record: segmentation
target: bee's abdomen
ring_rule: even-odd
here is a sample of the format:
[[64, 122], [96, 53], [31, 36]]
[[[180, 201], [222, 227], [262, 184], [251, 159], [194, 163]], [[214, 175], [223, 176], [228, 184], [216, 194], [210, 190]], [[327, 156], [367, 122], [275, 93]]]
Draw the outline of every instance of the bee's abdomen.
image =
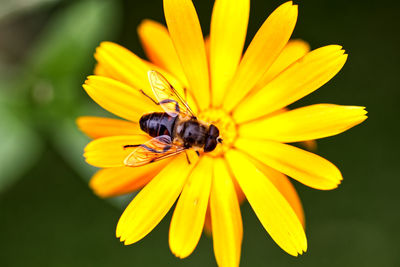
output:
[[172, 134], [174, 127], [175, 122], [178, 117], [172, 117], [167, 114], [167, 113], [156, 112], [154, 113], [146, 114], [141, 117], [139, 123], [142, 130], [150, 135], [150, 136], [155, 137], [163, 135], [167, 135], [171, 137], [172, 137]]

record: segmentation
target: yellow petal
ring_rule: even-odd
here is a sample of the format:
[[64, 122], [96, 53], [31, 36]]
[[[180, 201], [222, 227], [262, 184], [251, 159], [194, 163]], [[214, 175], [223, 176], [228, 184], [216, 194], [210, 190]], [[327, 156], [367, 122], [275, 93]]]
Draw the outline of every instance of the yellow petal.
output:
[[128, 193], [138, 190], [144, 186], [168, 164], [170, 160], [162, 160], [157, 162], [143, 166], [134, 168], [130, 167], [124, 167], [108, 168], [100, 170], [94, 175], [90, 181], [90, 186], [94, 193], [99, 196], [104, 198], [107, 197], [111, 197]]
[[239, 203], [240, 204], [242, 204], [245, 200], [245, 196], [241, 188], [240, 187], [240, 186], [236, 180], [237, 179], [232, 178], [234, 185], [237, 196]]
[[258, 91], [251, 94], [238, 105], [233, 115], [235, 120], [240, 123], [261, 117], [284, 107], [311, 93], [323, 85], [336, 75], [343, 66], [347, 58], [340, 46], [336, 45], [330, 45], [312, 51], [291, 65], [277, 76], [264, 87]]
[[[154, 69], [162, 73], [180, 94], [184, 95], [182, 86], [187, 87], [187, 82], [185, 77], [177, 73], [175, 69], [171, 69], [173, 74], [172, 75], [161, 67], [150, 64], [144, 60], [143, 60], [125, 48], [114, 43], [108, 42], [104, 42], [97, 48], [95, 56], [98, 61], [99, 61], [95, 70], [104, 76], [109, 77], [126, 84], [143, 95], [142, 91], [148, 96], [155, 100], [154, 94], [149, 83], [147, 74], [148, 70]], [[162, 46], [166, 54], [168, 54], [168, 50]], [[180, 76], [177, 81], [176, 75]]]
[[107, 118], [87, 116], [82, 116], [77, 119], [77, 124], [80, 130], [90, 137], [94, 139], [102, 137], [110, 136], [123, 135], [135, 135], [144, 133], [140, 128], [138, 124], [118, 119]]
[[94, 166], [103, 168], [118, 167], [125, 167], [124, 161], [127, 156], [131, 153], [134, 148], [124, 148], [125, 145], [143, 144], [151, 138], [146, 135], [130, 135], [128, 136], [113, 136], [100, 138], [93, 141], [88, 144], [85, 148], [84, 155], [86, 162]]
[[209, 107], [210, 101], [208, 66], [204, 44], [204, 41], [199, 21], [195, 9], [191, 0], [164, 0], [164, 9], [165, 17], [170, 35], [184, 71], [190, 86], [190, 90], [194, 96], [201, 110]]
[[110, 42], [102, 42], [96, 50], [95, 57], [98, 62], [105, 71], [115, 79], [139, 90], [143, 90], [147, 95], [152, 96], [152, 91], [148, 79], [147, 73], [150, 69], [144, 61], [129, 50], [117, 44]]
[[310, 51], [310, 47], [308, 43], [299, 39], [294, 40], [290, 40], [282, 51], [281, 53], [275, 61], [257, 84], [253, 90], [256, 90], [264, 86], [276, 76], [285, 69], [291, 64], [305, 55]]
[[[317, 150], [317, 144], [316, 140], [308, 140], [306, 141], [300, 142], [300, 145], [304, 148], [309, 151], [316, 152]], [[260, 119], [260, 120], [267, 119], [269, 118], [288, 111], [290, 110], [287, 108], [283, 108], [278, 110], [277, 110], [261, 118]], [[246, 125], [244, 124], [246, 123], [239, 125], [238, 129], [240, 130], [240, 126], [242, 125]]]
[[285, 112], [268, 118], [264, 120], [259, 120], [241, 125], [239, 129], [240, 136], [247, 137], [252, 137], [260, 139], [267, 139], [282, 142], [297, 142], [327, 137], [341, 133], [358, 124], [366, 119], [366, 112], [364, 107], [350, 106], [344, 106], [329, 104], [316, 104]]
[[250, 0], [217, 0], [214, 5], [211, 22], [210, 37], [210, 73], [212, 89], [212, 104], [217, 107], [221, 105], [225, 92], [226, 87], [233, 77], [235, 73], [242, 55], [246, 35], [249, 16]]
[[93, 73], [98, 76], [102, 76], [106, 77], [113, 78], [101, 64], [97, 63], [94, 69], [94, 72]]
[[[233, 182], [239, 204], [240, 206], [245, 200], [245, 196], [239, 185], [236, 180], [232, 176], [232, 182]], [[204, 226], [204, 230], [207, 235], [211, 236], [212, 232], [211, 219], [210, 207], [209, 206], [206, 215], [206, 217]]]
[[219, 158], [215, 159], [213, 183], [212, 184], [210, 200], [210, 205], [212, 229], [214, 253], [219, 266], [239, 266], [243, 231], [241, 214], [239, 205], [234, 186], [232, 182], [232, 178], [223, 159]]
[[273, 168], [278, 171], [283, 173], [312, 188], [323, 190], [328, 190], [336, 188], [343, 178], [337, 167], [322, 157], [295, 147], [290, 145], [280, 143], [272, 141], [239, 138], [234, 145], [242, 151], [247, 151], [254, 158]]
[[267, 166], [256, 160], [252, 160], [253, 164], [255, 165], [257, 169], [264, 173], [264, 174], [273, 184], [279, 191], [288, 202], [296, 214], [298, 218], [302, 224], [304, 229], [305, 224], [305, 220], [303, 208], [299, 197], [294, 187], [288, 178], [283, 174]]
[[138, 29], [138, 33], [143, 46], [145, 52], [148, 58], [156, 65], [166, 70], [172, 74], [178, 79], [185, 85], [187, 85], [187, 81], [180, 62], [167, 29], [165, 26], [155, 21], [146, 19], [139, 25]]
[[240, 152], [233, 150], [229, 150], [226, 155], [227, 160], [231, 169], [254, 211], [264, 227], [276, 243], [284, 250], [291, 255], [296, 256], [307, 250], [307, 242], [304, 230], [301, 223], [292, 208], [287, 201], [266, 176], [256, 168], [246, 156]]
[[184, 154], [178, 156], [169, 164], [155, 177], [147, 184], [131, 202], [125, 210], [120, 219], [117, 226], [116, 233], [117, 237], [127, 245], [137, 242], [149, 233], [161, 220], [172, 206], [178, 197], [191, 170], [197, 164], [193, 162], [189, 165]]
[[204, 40], [205, 49], [206, 51], [207, 60], [210, 64], [210, 37], [208, 36], [206, 36]]
[[211, 217], [210, 204], [207, 209], [205, 221], [204, 226], [204, 231], [210, 238], [212, 234], [212, 232]]
[[98, 104], [105, 109], [114, 114], [121, 117], [134, 122], [138, 122], [140, 118], [143, 114], [157, 111], [161, 111], [161, 108], [154, 103], [140, 92], [125, 84], [115, 80], [106, 77], [96, 76], [89, 76], [85, 82], [83, 87], [91, 98]]
[[297, 18], [297, 5], [295, 5], [290, 1], [280, 6], [268, 17], [255, 36], [246, 51], [235, 75], [233, 80], [229, 85], [223, 103], [223, 107], [228, 111], [232, 110], [246, 95], [257, 83], [279, 55], [287, 43], [293, 31]]
[[171, 222], [169, 234], [169, 242], [170, 248], [174, 255], [180, 258], [184, 258], [190, 255], [195, 248], [201, 236], [208, 204], [210, 193], [212, 177], [213, 159], [204, 155], [200, 160], [198, 164], [189, 176], [177, 203]]

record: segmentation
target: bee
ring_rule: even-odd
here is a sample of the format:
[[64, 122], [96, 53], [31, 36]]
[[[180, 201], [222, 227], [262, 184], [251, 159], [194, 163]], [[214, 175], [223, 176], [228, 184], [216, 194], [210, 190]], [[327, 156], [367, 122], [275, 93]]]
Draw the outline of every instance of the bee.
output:
[[181, 153], [192, 147], [199, 156], [199, 151], [210, 152], [216, 148], [217, 144], [222, 143], [222, 139], [219, 135], [219, 129], [214, 125], [198, 120], [190, 107], [167, 80], [163, 75], [156, 71], [150, 70], [148, 74], [149, 81], [157, 102], [148, 96], [154, 102], [162, 107], [165, 112], [157, 112], [145, 114], [140, 118], [139, 123], [141, 129], [153, 138], [144, 144], [132, 145], [125, 145], [124, 149], [131, 147], [135, 147], [132, 153], [128, 155], [124, 162], [126, 166], [133, 167], [140, 166], [170, 157]]

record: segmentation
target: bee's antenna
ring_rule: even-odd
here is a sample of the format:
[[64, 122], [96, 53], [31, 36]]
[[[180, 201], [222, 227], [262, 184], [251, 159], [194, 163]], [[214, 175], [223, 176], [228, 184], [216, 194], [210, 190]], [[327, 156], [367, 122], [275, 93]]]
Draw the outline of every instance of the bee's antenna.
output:
[[223, 139], [220, 137], [218, 137], [217, 140], [220, 144], [221, 143], [223, 142]]

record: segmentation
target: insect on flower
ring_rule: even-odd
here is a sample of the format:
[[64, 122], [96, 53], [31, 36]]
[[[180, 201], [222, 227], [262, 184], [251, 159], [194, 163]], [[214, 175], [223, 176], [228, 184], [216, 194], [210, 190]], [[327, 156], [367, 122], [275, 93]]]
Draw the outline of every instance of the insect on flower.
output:
[[240, 202], [248, 201], [262, 225], [277, 245], [294, 257], [307, 251], [304, 214], [300, 198], [291, 182], [291, 178], [307, 186], [321, 190], [332, 190], [341, 183], [342, 175], [336, 166], [320, 156], [292, 145], [340, 134], [367, 119], [365, 107], [330, 104], [316, 104], [289, 110], [288, 106], [320, 88], [335, 76], [345, 64], [347, 55], [340, 45], [329, 45], [310, 51], [310, 46], [302, 40], [289, 40], [297, 22], [298, 8], [292, 1], [282, 4], [267, 18], [244, 52], [250, 8], [250, 0], [215, 0], [209, 38], [204, 38], [192, 0], [163, 0], [166, 26], [154, 21], [144, 20], [138, 28], [139, 36], [149, 61], [142, 59], [124, 47], [111, 42], [102, 42], [95, 52], [97, 65], [93, 75], [88, 77], [83, 86], [88, 95], [102, 107], [122, 119], [85, 116], [78, 119], [80, 129], [94, 139], [85, 147], [84, 156], [88, 163], [101, 169], [91, 179], [90, 186], [99, 197], [112, 197], [140, 190], [123, 212], [117, 224], [116, 235], [125, 245], [134, 244], [149, 234], [175, 205], [169, 230], [169, 245], [173, 254], [180, 258], [188, 257], [195, 249], [204, 230], [211, 234], [216, 262], [223, 267], [236, 267], [240, 264], [243, 230]]
[[200, 155], [199, 150], [206, 152], [210, 152], [214, 150], [218, 143], [222, 143], [222, 139], [219, 135], [219, 130], [215, 125], [206, 123], [198, 120], [196, 116], [186, 102], [166, 79], [161, 74], [151, 69], [148, 73], [150, 85], [158, 102], [154, 102], [163, 108], [165, 112], [156, 112], [144, 115], [139, 119], [140, 128], [154, 138], [143, 144], [129, 145], [125, 145], [124, 148], [137, 147], [125, 160], [125, 165], [132, 167], [140, 166], [173, 156], [183, 152], [187, 149], [192, 148], [196, 149], [197, 154]]

